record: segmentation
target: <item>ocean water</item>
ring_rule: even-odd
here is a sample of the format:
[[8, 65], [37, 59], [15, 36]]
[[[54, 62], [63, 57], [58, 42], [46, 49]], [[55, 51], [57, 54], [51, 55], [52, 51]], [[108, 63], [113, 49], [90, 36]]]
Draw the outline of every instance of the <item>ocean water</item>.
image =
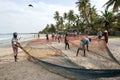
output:
[[[0, 34], [0, 47], [3, 46], [7, 45], [11, 45], [11, 41], [13, 36], [13, 34]], [[30, 37], [34, 36], [34, 34], [25, 34], [21, 33], [23, 34], [18, 34], [18, 39], [21, 41]]]

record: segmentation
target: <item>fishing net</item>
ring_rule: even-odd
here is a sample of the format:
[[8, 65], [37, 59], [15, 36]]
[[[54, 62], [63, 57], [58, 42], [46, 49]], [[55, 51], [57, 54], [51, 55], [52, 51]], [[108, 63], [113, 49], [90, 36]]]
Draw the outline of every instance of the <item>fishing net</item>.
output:
[[[24, 47], [25, 52], [29, 55], [29, 59], [30, 58], [34, 61], [42, 66], [47, 70], [51, 72], [62, 76], [67, 78], [75, 80], [84, 79], [92, 79], [97, 78], [116, 77], [120, 76], [120, 69], [86, 69], [86, 68], [75, 63], [68, 58], [69, 57], [65, 55], [59, 48], [60, 47], [56, 45], [56, 47], [59, 47], [57, 48], [53, 47], [51, 43], [53, 42], [42, 42], [36, 41], [38, 42], [33, 42], [29, 43], [26, 47]], [[104, 42], [102, 41], [103, 44], [99, 44], [102, 42], [97, 41], [98, 42], [94, 42], [99, 50], [101, 51], [100, 53], [98, 51], [98, 55], [102, 52], [104, 52], [104, 49], [106, 49], [100, 46], [104, 44]], [[77, 47], [80, 46], [74, 43], [70, 43], [73, 45], [71, 50], [74, 50], [76, 45]], [[97, 51], [96, 47], [93, 47], [91, 44], [91, 48], [94, 49], [95, 53]], [[90, 53], [94, 54], [94, 52], [90, 52]], [[72, 41], [73, 39], [70, 40], [73, 42], [75, 41]], [[106, 53], [105, 55], [107, 55]]]

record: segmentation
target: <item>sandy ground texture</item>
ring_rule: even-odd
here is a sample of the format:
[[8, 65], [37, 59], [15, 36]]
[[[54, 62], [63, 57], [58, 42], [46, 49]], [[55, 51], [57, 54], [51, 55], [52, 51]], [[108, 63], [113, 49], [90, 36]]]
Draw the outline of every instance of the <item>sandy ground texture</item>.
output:
[[[70, 50], [65, 50], [64, 48], [64, 44], [63, 42], [59, 43], [56, 41], [51, 42], [51, 41], [48, 42], [44, 40], [41, 40], [33, 41], [28, 44], [28, 42], [26, 42], [22, 44], [23, 46], [27, 44], [28, 45], [24, 47], [30, 54], [44, 61], [46, 61], [55, 64], [67, 67], [77, 67], [91, 69], [120, 69], [120, 65], [116, 61], [120, 62], [120, 57], [119, 53], [120, 49], [120, 40], [119, 38], [117, 39], [110, 39], [108, 45], [110, 52], [112, 55], [108, 54], [105, 48], [106, 48], [106, 46], [103, 41], [104, 40], [94, 40], [90, 43], [89, 48], [90, 52], [86, 52], [86, 57], [83, 57], [83, 51], [80, 51], [78, 56], [76, 58], [76, 51], [79, 46], [79, 40], [75, 40], [71, 41], [70, 46]], [[18, 62], [14, 62], [13, 54], [12, 49], [11, 47], [3, 47], [5, 48], [0, 48], [0, 80], [70, 80], [58, 74], [53, 73], [44, 68], [43, 66], [38, 64], [39, 63], [32, 62], [28, 60], [27, 59], [28, 56], [20, 49], [19, 50], [18, 59], [19, 57]], [[97, 80], [120, 80], [119, 76], [115, 78], [108, 78], [94, 79]], [[114, 60], [115, 58], [117, 60]], [[113, 58], [114, 56], [114, 59]]]
[[22, 50], [19, 50], [18, 61], [19, 62], [14, 62], [13, 51], [12, 53], [12, 48], [1, 48], [0, 51], [1, 55], [0, 53], [0, 80], [69, 80], [65, 78], [56, 74], [52, 73], [48, 71], [44, 68], [38, 64], [32, 62], [27, 60], [27, 56], [28, 57]]
[[118, 60], [119, 62], [120, 60], [120, 55], [119, 57], [120, 53], [120, 38], [116, 38], [114, 39], [110, 39], [109, 44], [108, 42], [108, 46], [110, 50], [113, 54]]

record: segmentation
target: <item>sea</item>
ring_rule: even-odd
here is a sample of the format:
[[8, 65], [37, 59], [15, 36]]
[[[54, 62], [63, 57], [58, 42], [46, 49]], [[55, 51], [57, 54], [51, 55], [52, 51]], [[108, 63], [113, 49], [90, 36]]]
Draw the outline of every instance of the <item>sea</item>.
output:
[[[2, 47], [8, 45], [10, 46], [11, 44], [11, 42], [13, 35], [12, 33], [7, 33], [9, 34], [0, 34], [0, 47]], [[34, 36], [36, 34], [24, 33], [18, 33], [18, 40], [22, 41], [26, 39]]]

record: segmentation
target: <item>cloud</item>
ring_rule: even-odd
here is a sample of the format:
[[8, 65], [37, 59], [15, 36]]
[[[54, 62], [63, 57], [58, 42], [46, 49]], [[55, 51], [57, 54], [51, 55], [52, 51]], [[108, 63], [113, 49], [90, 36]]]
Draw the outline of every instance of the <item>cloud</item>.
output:
[[[55, 11], [60, 11], [58, 12], [62, 15], [64, 12], [68, 12], [70, 9], [74, 10], [75, 13], [78, 13], [75, 2], [77, 2], [77, 0], [65, 0], [64, 2], [61, 0], [55, 1], [57, 0], [0, 0], [0, 33], [7, 33], [16, 32], [14, 31], [19, 32], [37, 32], [43, 29], [46, 25], [47, 24], [55, 23], [54, 19], [53, 19]], [[108, 1], [104, 0], [100, 0], [102, 1], [96, 0], [91, 0], [93, 4], [93, 5], [97, 5], [97, 10], [101, 10], [102, 5], [106, 2]], [[35, 7], [30, 7], [27, 5], [31, 4]]]
[[103, 11], [105, 7], [103, 5], [109, 0], [91, 0], [92, 5], [96, 5], [94, 6], [96, 7], [98, 12], [100, 13], [100, 11]]
[[[51, 4], [47, 4], [43, 2], [41, 2], [33, 3], [33, 8], [28, 6], [27, 2], [23, 2], [23, 4], [21, 3], [20, 5], [18, 2], [7, 0], [1, 0], [0, 3], [0, 18], [1, 16], [0, 22], [2, 30], [0, 28], [0, 33], [7, 33], [16, 31], [17, 32], [37, 32], [43, 29], [46, 25], [47, 24], [54, 23], [54, 18], [53, 20], [54, 13], [55, 11], [59, 11], [61, 15], [62, 14], [64, 13], [62, 12], [66, 12], [70, 10], [70, 9], [74, 9], [75, 11], [75, 7], [71, 6], [70, 7], [68, 6]], [[77, 10], [76, 11], [77, 13]]]

